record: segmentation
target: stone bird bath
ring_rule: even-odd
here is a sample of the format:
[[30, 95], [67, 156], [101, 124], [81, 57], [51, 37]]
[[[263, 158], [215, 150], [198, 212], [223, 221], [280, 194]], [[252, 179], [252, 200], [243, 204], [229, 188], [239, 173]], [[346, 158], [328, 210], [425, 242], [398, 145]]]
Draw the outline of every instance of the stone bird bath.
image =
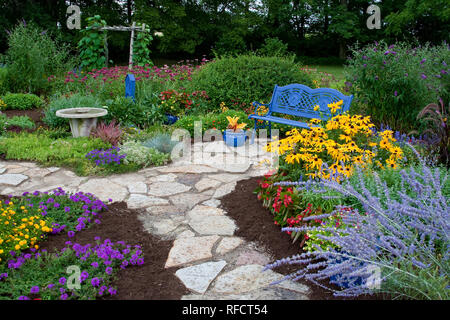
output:
[[106, 109], [98, 108], [71, 108], [67, 109], [63, 109], [56, 111], [56, 116], [63, 118], [69, 118], [71, 130], [73, 137], [88, 137], [90, 134], [92, 129], [96, 126], [98, 118], [104, 116], [108, 113]]

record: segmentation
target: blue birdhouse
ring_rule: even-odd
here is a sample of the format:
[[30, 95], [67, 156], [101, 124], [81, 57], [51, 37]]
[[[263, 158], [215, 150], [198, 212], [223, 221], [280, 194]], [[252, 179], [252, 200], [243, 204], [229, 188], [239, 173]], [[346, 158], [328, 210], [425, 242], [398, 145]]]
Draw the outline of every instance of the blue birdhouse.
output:
[[135, 90], [136, 82], [135, 77], [133, 74], [129, 74], [126, 76], [125, 83], [125, 96], [126, 98], [131, 97], [135, 103]]

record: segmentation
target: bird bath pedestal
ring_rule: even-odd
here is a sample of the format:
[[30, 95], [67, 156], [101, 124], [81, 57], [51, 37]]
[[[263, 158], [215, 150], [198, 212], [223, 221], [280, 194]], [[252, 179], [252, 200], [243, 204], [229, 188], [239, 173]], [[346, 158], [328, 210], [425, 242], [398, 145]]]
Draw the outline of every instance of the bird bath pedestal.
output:
[[56, 116], [63, 118], [69, 118], [71, 130], [73, 137], [88, 137], [90, 134], [92, 129], [96, 126], [98, 118], [107, 115], [107, 110], [100, 108], [72, 108], [68, 109], [63, 109], [56, 111]]

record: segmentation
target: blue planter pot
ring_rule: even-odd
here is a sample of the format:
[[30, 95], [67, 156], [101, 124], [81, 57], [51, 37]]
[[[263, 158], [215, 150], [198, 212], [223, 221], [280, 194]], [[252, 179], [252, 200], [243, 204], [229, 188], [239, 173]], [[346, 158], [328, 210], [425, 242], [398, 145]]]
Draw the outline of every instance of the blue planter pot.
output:
[[167, 125], [171, 125], [173, 124], [179, 120], [179, 117], [173, 115], [167, 114], [166, 113], [167, 121], [163, 123]]
[[226, 130], [223, 135], [225, 143], [229, 146], [236, 147], [242, 146], [248, 138], [245, 132], [246, 131], [234, 132], [231, 130]]
[[[350, 287], [350, 282], [355, 283], [353, 284], [359, 286], [365, 283], [365, 279], [364, 281], [362, 277], [348, 277], [344, 279], [337, 279], [342, 277], [341, 276], [340, 274], [330, 277], [330, 283], [336, 284], [337, 285], [342, 288], [347, 289]], [[337, 259], [339, 262], [348, 260], [348, 258], [344, 257], [340, 257]], [[365, 264], [362, 262], [359, 263], [361, 267]], [[380, 249], [375, 247], [375, 251], [380, 251]], [[347, 254], [344, 250], [343, 254]]]
[[[351, 281], [354, 285], [355, 285], [359, 286], [363, 284], [363, 279], [360, 277], [347, 277], [343, 279], [341, 278], [342, 274], [338, 274], [330, 277], [330, 283], [334, 284], [344, 289], [348, 289], [350, 286]], [[339, 262], [348, 260], [348, 258], [343, 257], [339, 257], [338, 260]]]

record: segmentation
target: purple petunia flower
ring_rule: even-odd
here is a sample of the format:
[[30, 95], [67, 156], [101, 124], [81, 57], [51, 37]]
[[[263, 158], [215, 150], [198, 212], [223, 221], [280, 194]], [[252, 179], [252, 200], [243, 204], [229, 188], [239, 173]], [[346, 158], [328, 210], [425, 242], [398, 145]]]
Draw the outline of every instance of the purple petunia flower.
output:
[[423, 79], [427, 79], [427, 76], [424, 74], [422, 74], [421, 77]]
[[65, 207], [64, 210], [66, 213], [70, 212], [70, 207]]
[[69, 231], [68, 233], [68, 237], [71, 238], [75, 236], [75, 232], [73, 231]]
[[83, 282], [89, 277], [89, 273], [87, 271], [83, 271], [80, 276], [80, 282]]
[[97, 287], [98, 287], [100, 283], [100, 279], [99, 279], [96, 277], [92, 279], [91, 282], [92, 286]]
[[105, 272], [109, 275], [111, 275], [113, 271], [112, 267], [107, 267], [105, 270]]
[[25, 296], [19, 296], [18, 300], [31, 300], [29, 297]]
[[33, 286], [30, 291], [31, 294], [35, 294], [39, 293], [40, 289], [39, 286]]
[[92, 265], [91, 266], [95, 268], [98, 268], [99, 265], [98, 262], [94, 262], [90, 264]]
[[65, 293], [60, 296], [60, 300], [67, 300], [68, 298], [68, 294]]
[[104, 291], [105, 291], [109, 288], [105, 286], [101, 286], [98, 292], [100, 294], [98, 295], [103, 295]]
[[61, 277], [58, 282], [63, 285], [65, 284], [67, 280], [66, 279], [65, 277]]

